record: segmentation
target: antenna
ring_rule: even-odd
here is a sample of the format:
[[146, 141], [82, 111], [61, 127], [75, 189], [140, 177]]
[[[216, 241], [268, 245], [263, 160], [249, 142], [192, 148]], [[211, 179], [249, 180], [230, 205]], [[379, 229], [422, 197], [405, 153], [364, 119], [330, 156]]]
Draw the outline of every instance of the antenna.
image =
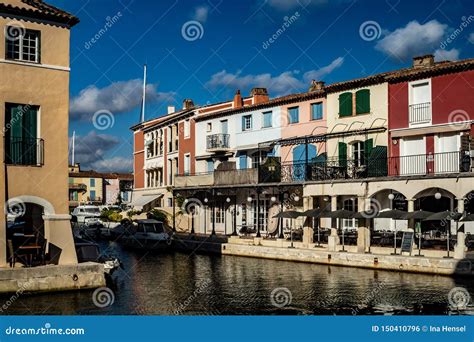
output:
[[145, 120], [145, 110], [146, 92], [146, 79], [147, 75], [146, 70], [147, 67], [145, 63], [144, 68], [143, 87], [142, 101], [142, 105], [140, 122], [143, 123]]
[[73, 131], [72, 140], [72, 145], [71, 162], [72, 166], [76, 165], [75, 164], [75, 131]]

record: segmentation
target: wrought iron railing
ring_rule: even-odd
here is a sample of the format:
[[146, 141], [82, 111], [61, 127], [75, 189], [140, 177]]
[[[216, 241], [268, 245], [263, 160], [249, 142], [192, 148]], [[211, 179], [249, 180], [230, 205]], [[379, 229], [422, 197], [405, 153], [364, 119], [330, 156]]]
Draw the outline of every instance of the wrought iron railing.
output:
[[229, 147], [229, 139], [230, 135], [228, 134], [224, 134], [220, 133], [222, 134], [216, 134], [208, 135], [207, 138], [207, 142], [206, 147], [207, 145], [207, 150], [224, 149], [230, 148]]
[[12, 165], [29, 165], [34, 166], [44, 165], [44, 143], [43, 139], [30, 138], [20, 137], [16, 137], [6, 136], [4, 141], [5, 141], [4, 151], [5, 155], [5, 163]]
[[422, 103], [410, 105], [409, 108], [409, 123], [412, 124], [430, 123], [431, 121], [431, 102], [425, 102], [427, 103]]
[[263, 164], [259, 168], [259, 183], [284, 182], [282, 183], [312, 181], [319, 181], [343, 179], [358, 179], [376, 177], [425, 175], [469, 172], [471, 168], [471, 158], [464, 152], [446, 152], [442, 153], [417, 155], [410, 156], [367, 158], [363, 160], [333, 158], [325, 160], [307, 163], [303, 162], [281, 163], [272, 161], [271, 166]]

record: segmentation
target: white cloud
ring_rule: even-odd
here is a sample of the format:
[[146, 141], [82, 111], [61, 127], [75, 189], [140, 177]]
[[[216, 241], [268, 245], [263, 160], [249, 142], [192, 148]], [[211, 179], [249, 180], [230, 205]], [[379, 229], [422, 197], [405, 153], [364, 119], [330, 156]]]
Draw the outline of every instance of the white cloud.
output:
[[331, 73], [336, 69], [343, 65], [344, 59], [343, 57], [339, 57], [334, 60], [328, 65], [321, 68], [317, 70], [313, 70], [309, 71], [304, 74], [304, 79], [307, 83], [308, 82], [312, 80], [320, 80], [323, 78], [327, 75]]
[[474, 44], [474, 32], [470, 34], [468, 38], [469, 42], [472, 44]]
[[421, 24], [417, 21], [410, 21], [405, 27], [399, 28], [394, 31], [389, 33], [382, 39], [377, 42], [376, 49], [386, 54], [395, 59], [405, 61], [415, 56], [433, 52], [440, 44], [447, 31], [448, 26], [439, 22], [436, 20], [432, 20], [424, 24]]
[[84, 136], [76, 135], [75, 148], [75, 162], [81, 164], [82, 169], [93, 169], [97, 171], [112, 172], [127, 172], [131, 170], [131, 164], [130, 159], [121, 157], [115, 157], [107, 158], [106, 155], [115, 149], [121, 146], [123, 142], [122, 139], [116, 136], [105, 134], [99, 134], [93, 130]]
[[[95, 112], [102, 110], [107, 110], [111, 112], [115, 115], [121, 113], [128, 112], [141, 105], [142, 95], [142, 87], [143, 81], [139, 79], [131, 79], [133, 80], [115, 82], [104, 88], [98, 88], [93, 84], [80, 91], [78, 96], [72, 98], [70, 105], [70, 116], [72, 120], [90, 120]], [[148, 84], [146, 87], [146, 93], [147, 103], [152, 103], [158, 101], [174, 101], [175, 92], [158, 92], [156, 84]]]
[[204, 5], [200, 6], [199, 6], [194, 9], [194, 13], [192, 17], [195, 20], [199, 21], [203, 23], [207, 21], [209, 11], [209, 7]]
[[99, 160], [99, 161], [95, 162], [91, 165], [93, 169], [102, 172], [133, 172], [133, 158], [117, 157], [111, 157], [113, 158]]
[[299, 71], [286, 71], [275, 77], [268, 73], [252, 75], [241, 75], [241, 71], [233, 74], [223, 70], [213, 75], [206, 85], [212, 88], [225, 87], [233, 89], [249, 89], [255, 87], [263, 87], [267, 88], [271, 95], [276, 96], [300, 90], [309, 87], [309, 82], [313, 79], [320, 80], [343, 64], [344, 58], [338, 57], [328, 65], [316, 70], [311, 70], [304, 73], [302, 79], [298, 78]]
[[454, 48], [450, 50], [440, 49], [435, 50], [434, 55], [435, 61], [455, 61], [459, 59], [460, 50]]

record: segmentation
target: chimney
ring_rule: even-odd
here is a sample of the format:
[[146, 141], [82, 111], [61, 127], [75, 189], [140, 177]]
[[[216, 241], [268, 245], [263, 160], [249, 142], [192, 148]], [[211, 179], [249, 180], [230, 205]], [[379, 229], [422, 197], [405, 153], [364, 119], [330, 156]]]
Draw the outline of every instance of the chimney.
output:
[[185, 110], [189, 109], [194, 108], [194, 104], [192, 99], [184, 99], [183, 102], [183, 109]]
[[319, 91], [323, 89], [325, 85], [325, 83], [324, 81], [320, 81], [312, 80], [311, 83], [309, 90], [311, 92], [315, 91]]
[[234, 96], [233, 104], [233, 108], [241, 108], [243, 104], [242, 99], [240, 92], [240, 90], [237, 90], [235, 95]]
[[169, 105], [167, 108], [167, 113], [170, 114], [175, 112], [176, 110], [175, 106], [173, 106]]
[[413, 58], [413, 68], [426, 68], [434, 66], [434, 56], [432, 55], [426, 55], [422, 56], [417, 56]]
[[269, 98], [268, 93], [266, 88], [253, 88], [250, 93], [250, 95], [253, 99], [252, 104], [257, 104], [267, 102], [269, 101]]

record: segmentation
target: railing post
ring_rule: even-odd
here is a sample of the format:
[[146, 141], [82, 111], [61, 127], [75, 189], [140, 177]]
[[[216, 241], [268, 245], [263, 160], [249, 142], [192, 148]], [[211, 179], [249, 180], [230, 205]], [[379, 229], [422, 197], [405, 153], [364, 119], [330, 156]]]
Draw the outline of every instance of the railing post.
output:
[[257, 225], [257, 233], [256, 237], [261, 237], [260, 228], [260, 203], [259, 199], [260, 199], [259, 195], [260, 195], [258, 187], [257, 186], [256, 193], [257, 191], [256, 197], [256, 201]]

